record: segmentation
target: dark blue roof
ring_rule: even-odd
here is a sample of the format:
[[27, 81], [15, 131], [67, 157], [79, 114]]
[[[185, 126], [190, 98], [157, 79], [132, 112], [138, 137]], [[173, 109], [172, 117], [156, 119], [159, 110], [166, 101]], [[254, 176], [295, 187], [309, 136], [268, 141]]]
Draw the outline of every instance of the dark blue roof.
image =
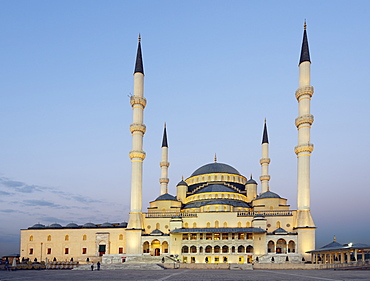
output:
[[181, 180], [177, 185], [177, 186], [181, 185], [185, 185], [188, 186], [188, 184], [183, 180]]
[[35, 224], [31, 227], [28, 228], [30, 229], [36, 229], [45, 228], [45, 225], [38, 223], [36, 224]]
[[335, 241], [334, 241], [330, 243], [326, 245], [325, 244], [322, 248], [321, 246], [321, 249], [328, 248], [338, 247], [342, 247], [343, 245]]
[[282, 198], [279, 195], [273, 192], [269, 191], [268, 191], [266, 192], [265, 192], [259, 195], [256, 199], [272, 198]]
[[209, 200], [201, 200], [189, 203], [184, 206], [183, 209], [193, 208], [197, 208], [208, 205], [230, 205], [234, 207], [238, 207], [251, 208], [249, 204], [245, 202], [240, 200], [220, 199], [213, 199]]
[[281, 228], [279, 228], [274, 231], [273, 232], [274, 234], [281, 233], [288, 233], [285, 229]]
[[48, 228], [62, 228], [62, 226], [61, 225], [57, 223], [54, 223], [50, 225], [49, 224]]
[[107, 222], [104, 223], [99, 226], [103, 228], [114, 227], [111, 223]]
[[88, 223], [86, 223], [82, 226], [85, 228], [95, 228], [96, 226], [96, 225], [90, 222]]
[[250, 178], [247, 182], [246, 184], [257, 184], [257, 183], [254, 179]]
[[164, 233], [158, 229], [156, 229], [152, 231], [151, 234], [152, 235], [163, 235]]
[[238, 193], [237, 191], [227, 186], [220, 184], [213, 184], [205, 187], [196, 192], [195, 194], [201, 193], [212, 192], [229, 192]]
[[66, 225], [66, 228], [79, 228], [79, 226], [75, 223], [70, 223]]
[[154, 200], [155, 201], [161, 201], [165, 200], [170, 201], [179, 201], [176, 199], [177, 198], [167, 193], [166, 193], [162, 195], [161, 195]]
[[209, 163], [199, 168], [195, 171], [192, 173], [191, 177], [204, 174], [215, 173], [226, 173], [240, 175], [240, 173], [234, 168], [227, 164], [221, 163]]

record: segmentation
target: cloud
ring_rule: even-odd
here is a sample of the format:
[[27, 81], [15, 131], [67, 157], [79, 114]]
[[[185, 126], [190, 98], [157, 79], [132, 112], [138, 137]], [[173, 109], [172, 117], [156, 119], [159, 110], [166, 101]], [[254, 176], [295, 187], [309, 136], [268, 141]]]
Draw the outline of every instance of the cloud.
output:
[[[25, 193], [32, 193], [38, 191], [42, 191], [42, 188], [39, 187], [35, 185], [28, 185], [22, 182], [18, 181], [11, 180], [7, 178], [3, 177], [1, 177], [0, 180], [0, 184], [6, 187], [14, 190], [18, 192]], [[9, 195], [11, 194], [7, 194], [5, 195]]]
[[46, 201], [42, 199], [41, 200], [37, 199], [32, 199], [30, 200], [23, 200], [23, 203], [27, 206], [33, 206], [48, 207], [62, 209], [68, 208], [69, 207], [59, 205], [52, 202]]
[[0, 195], [5, 196], [9, 195], [13, 195], [14, 193], [7, 192], [3, 191], [0, 191]]
[[99, 200], [91, 199], [84, 196], [79, 195], [75, 195], [75, 196], [70, 197], [77, 201], [83, 203], [97, 203], [102, 201]]
[[3, 209], [5, 210], [0, 210], [0, 212], [7, 213], [19, 213], [19, 211], [18, 210], [8, 209]]
[[43, 217], [39, 219], [42, 219], [43, 222], [55, 223], [66, 224], [67, 224], [71, 221], [60, 219], [62, 218], [52, 217]]

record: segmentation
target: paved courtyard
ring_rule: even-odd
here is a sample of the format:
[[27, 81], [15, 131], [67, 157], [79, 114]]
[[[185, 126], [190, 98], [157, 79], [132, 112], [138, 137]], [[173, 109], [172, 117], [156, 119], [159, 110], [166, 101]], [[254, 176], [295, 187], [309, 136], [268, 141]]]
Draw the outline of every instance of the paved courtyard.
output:
[[167, 280], [249, 280], [370, 280], [370, 271], [366, 270], [335, 271], [333, 270], [259, 270], [247, 271], [225, 270], [208, 270], [173, 269], [169, 270], [143, 270], [139, 271], [135, 270], [77, 271], [73, 270], [46, 270], [36, 271], [38, 270], [8, 272], [0, 271], [0, 281], [15, 280], [22, 280], [26, 281], [41, 280], [45, 281], [50, 280], [56, 281], [93, 280], [129, 280], [133, 281], [140, 280], [156, 281]]

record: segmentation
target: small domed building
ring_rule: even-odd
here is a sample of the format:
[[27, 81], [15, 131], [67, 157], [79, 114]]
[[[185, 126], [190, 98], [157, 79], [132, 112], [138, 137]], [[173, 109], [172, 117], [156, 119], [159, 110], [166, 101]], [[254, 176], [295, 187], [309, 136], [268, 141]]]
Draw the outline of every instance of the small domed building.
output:
[[310, 112], [310, 101], [313, 94], [313, 88], [310, 84], [310, 58], [306, 30], [305, 28], [299, 64], [300, 72], [299, 87], [295, 95], [298, 102], [299, 116], [295, 119], [298, 132], [298, 145], [294, 148], [298, 159], [297, 168], [298, 172], [297, 187], [298, 194], [297, 209], [292, 211], [285, 198], [270, 190], [269, 159], [269, 145], [266, 121], [263, 128], [260, 165], [261, 165], [260, 188], [252, 176], [248, 178], [231, 165], [215, 160], [198, 168], [188, 177], [180, 181], [176, 186], [176, 195], [168, 194], [168, 146], [166, 125], [163, 131], [160, 188], [160, 194], [155, 200], [150, 202], [146, 212], [142, 211], [142, 195], [143, 163], [146, 155], [143, 149], [143, 140], [146, 128], [143, 122], [143, 114], [146, 104], [144, 96], [144, 73], [140, 37], [139, 40], [134, 75], [134, 94], [129, 98], [133, 111], [133, 121], [129, 128], [133, 139], [133, 147], [129, 154], [132, 163], [131, 192], [131, 203], [128, 223], [108, 223], [96, 224], [89, 222], [82, 225], [70, 223], [65, 226], [54, 224], [47, 226], [40, 224], [21, 230], [21, 257], [33, 259], [54, 258], [59, 260], [90, 261], [101, 259], [105, 263], [116, 263], [129, 258], [157, 256], [168, 257], [186, 263], [242, 263], [299, 262], [310, 259], [308, 252], [315, 248], [315, 227], [310, 210], [310, 156], [314, 146], [310, 142], [310, 129], [314, 119]]

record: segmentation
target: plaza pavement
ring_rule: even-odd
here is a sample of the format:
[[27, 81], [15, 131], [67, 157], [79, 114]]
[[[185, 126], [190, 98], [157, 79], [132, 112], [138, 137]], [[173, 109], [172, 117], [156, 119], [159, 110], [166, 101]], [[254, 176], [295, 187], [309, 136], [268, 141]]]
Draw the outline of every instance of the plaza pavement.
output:
[[242, 270], [196, 270], [184, 269], [152, 270], [103, 270], [98, 271], [59, 270], [36, 270], [0, 271], [0, 281], [35, 281], [39, 280], [46, 281], [50, 280], [55, 281], [96, 280], [129, 280], [134, 281], [139, 280], [151, 281], [174, 280], [178, 281], [185, 280], [243, 280], [370, 280], [370, 270], [364, 270], [295, 270], [250, 270], [246, 271]]

